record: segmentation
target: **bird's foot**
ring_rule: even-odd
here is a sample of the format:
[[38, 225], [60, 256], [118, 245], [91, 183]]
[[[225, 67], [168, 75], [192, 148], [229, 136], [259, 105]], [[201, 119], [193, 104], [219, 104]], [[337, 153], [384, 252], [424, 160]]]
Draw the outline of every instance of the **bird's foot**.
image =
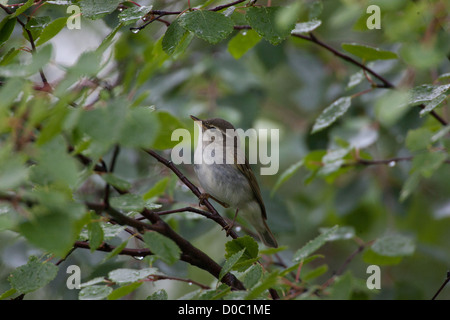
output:
[[222, 230], [226, 230], [226, 236], [228, 237], [230, 234], [234, 226], [234, 224], [236, 220], [238, 214], [239, 208], [237, 208], [233, 219], [232, 222], [225, 226], [224, 226]]
[[210, 198], [214, 200], [225, 208], [228, 208], [229, 206], [230, 205], [224, 202], [219, 200], [213, 196], [208, 193], [201, 193], [199, 197], [199, 206], [202, 205], [204, 205], [205, 200], [208, 200]]

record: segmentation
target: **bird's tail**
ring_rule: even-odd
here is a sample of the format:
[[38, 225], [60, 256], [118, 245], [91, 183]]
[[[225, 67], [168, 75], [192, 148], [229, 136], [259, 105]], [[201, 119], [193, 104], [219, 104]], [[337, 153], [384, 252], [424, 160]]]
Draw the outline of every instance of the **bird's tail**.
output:
[[262, 228], [259, 230], [257, 230], [259, 236], [261, 240], [266, 246], [276, 248], [278, 247], [277, 241], [276, 240], [265, 221], [266, 220], [263, 220], [264, 228]]

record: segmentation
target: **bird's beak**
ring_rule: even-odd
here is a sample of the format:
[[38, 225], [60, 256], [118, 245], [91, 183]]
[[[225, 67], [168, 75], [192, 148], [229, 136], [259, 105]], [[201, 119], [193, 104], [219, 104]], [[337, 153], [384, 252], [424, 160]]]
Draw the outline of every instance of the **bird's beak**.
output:
[[191, 119], [195, 120], [193, 121], [198, 121], [202, 124], [197, 123], [197, 125], [198, 125], [200, 129], [207, 129], [207, 126], [206, 126], [204, 121], [192, 115], [190, 115]]

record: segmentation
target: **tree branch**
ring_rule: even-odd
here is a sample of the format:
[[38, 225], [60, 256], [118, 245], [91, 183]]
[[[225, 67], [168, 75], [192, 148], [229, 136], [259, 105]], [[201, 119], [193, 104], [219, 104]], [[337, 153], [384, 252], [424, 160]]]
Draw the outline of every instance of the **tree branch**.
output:
[[[398, 157], [386, 159], [376, 160], [374, 160], [358, 159], [353, 162], [346, 163], [342, 164], [342, 167], [359, 166], [363, 166], [384, 165], [394, 165], [399, 162], [411, 161], [415, 158], [413, 156], [410, 156], [406, 157]], [[444, 160], [444, 163], [450, 164], [450, 160]]]
[[431, 300], [435, 300], [436, 298], [444, 288], [450, 281], [450, 271], [447, 271], [447, 278], [446, 278], [441, 286], [432, 298]]

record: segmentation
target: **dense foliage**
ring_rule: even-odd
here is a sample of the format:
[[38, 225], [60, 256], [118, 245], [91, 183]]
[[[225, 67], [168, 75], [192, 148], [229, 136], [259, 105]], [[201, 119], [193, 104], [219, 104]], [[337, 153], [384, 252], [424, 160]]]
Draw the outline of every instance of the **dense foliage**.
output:
[[[404, 0], [188, 1], [91, 1], [0, 1], [0, 298], [93, 299], [410, 299], [450, 298], [450, 288], [441, 288], [450, 267], [450, 159], [448, 94], [450, 87], [450, 2], [441, 0]], [[200, 191], [191, 165], [171, 163], [172, 131], [183, 127], [196, 136], [190, 114], [203, 118], [222, 117], [240, 128], [279, 129], [279, 171], [274, 175], [257, 175], [268, 212], [268, 222], [280, 245], [279, 249], [266, 248], [252, 237], [252, 230], [238, 216], [237, 227], [227, 238], [224, 228], [234, 216], [234, 209], [225, 209], [211, 199], [199, 206]]]

